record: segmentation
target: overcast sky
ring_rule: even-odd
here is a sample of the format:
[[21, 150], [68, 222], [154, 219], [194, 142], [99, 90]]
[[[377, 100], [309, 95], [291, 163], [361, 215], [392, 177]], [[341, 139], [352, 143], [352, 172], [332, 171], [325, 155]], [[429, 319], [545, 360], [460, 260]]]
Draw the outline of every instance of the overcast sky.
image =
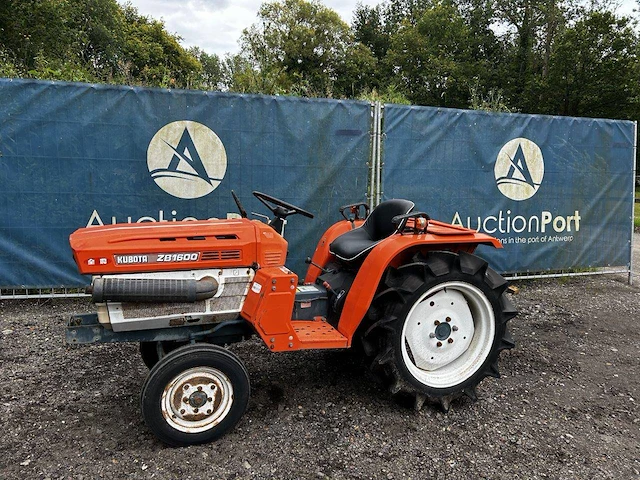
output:
[[[239, 49], [238, 42], [243, 29], [254, 23], [257, 19], [256, 13], [264, 0], [129, 0], [131, 4], [138, 8], [140, 14], [164, 20], [167, 30], [182, 37], [182, 43], [184, 47], [197, 46], [209, 53], [215, 53], [222, 57], [226, 53], [237, 53]], [[351, 24], [353, 12], [358, 0], [323, 0], [324, 4], [338, 13], [347, 24]], [[622, 7], [617, 11], [628, 15], [637, 3], [633, 0], [621, 0]], [[363, 5], [378, 5], [383, 0], [359, 0]], [[125, 0], [118, 0], [124, 4]]]
[[[226, 53], [237, 53], [239, 49], [238, 41], [243, 29], [248, 27], [257, 21], [257, 11], [264, 0], [129, 0], [131, 4], [137, 8], [140, 14], [164, 20], [168, 32], [181, 36], [183, 47], [197, 46], [209, 53], [215, 53], [222, 56]], [[383, 0], [324, 0], [323, 4], [337, 12], [347, 24], [351, 24], [352, 14], [358, 1], [365, 5], [376, 5]], [[126, 0], [117, 0], [123, 5]]]

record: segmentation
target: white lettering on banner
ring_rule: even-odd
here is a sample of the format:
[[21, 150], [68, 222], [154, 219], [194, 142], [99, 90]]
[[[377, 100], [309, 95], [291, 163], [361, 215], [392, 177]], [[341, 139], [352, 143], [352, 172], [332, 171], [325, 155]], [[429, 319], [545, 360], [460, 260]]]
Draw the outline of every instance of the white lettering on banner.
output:
[[578, 232], [580, 229], [580, 222], [582, 218], [578, 209], [571, 215], [564, 216], [560, 215], [554, 217], [552, 213], [548, 211], [542, 211], [540, 215], [533, 215], [527, 218], [521, 215], [512, 216], [511, 209], [505, 212], [501, 210], [496, 217], [494, 214], [486, 217], [466, 217], [466, 224], [463, 220], [459, 212], [455, 212], [451, 224], [491, 234], [495, 234], [500, 233], [505, 234], [512, 233], [544, 233], [552, 230], [558, 233], [569, 232]]
[[[149, 222], [153, 223], [164, 222], [190, 221], [205, 220], [218, 220], [218, 217], [212, 217], [201, 219], [190, 216], [179, 218], [177, 210], [171, 210], [171, 215], [165, 219], [165, 210], [159, 210], [157, 218], [153, 216], [142, 216], [136, 219], [132, 216], [120, 217], [114, 216], [108, 217], [106, 215], [107, 223], [103, 219], [99, 212], [95, 209], [94, 209], [85, 227], [100, 226], [104, 226], [105, 224], [127, 223], [142, 223]], [[241, 215], [231, 212], [226, 213], [226, 220], [240, 219]]]
[[[582, 218], [578, 209], [569, 214], [555, 214], [544, 209], [538, 214], [527, 216], [514, 213], [510, 210], [501, 210], [496, 214], [464, 218], [456, 211], [451, 222], [452, 224], [496, 236], [504, 244], [536, 244], [554, 242], [572, 242], [574, 238], [573, 233], [579, 232]], [[501, 147], [495, 162], [494, 171], [497, 188], [505, 196], [513, 201], [526, 201], [535, 195], [541, 187], [545, 171], [544, 160], [541, 148], [533, 141], [523, 137], [519, 137], [510, 140]]]
[[[502, 244], [536, 244], [558, 242], [570, 242], [574, 241], [574, 235], [569, 233], [576, 233], [580, 231], [580, 223], [582, 219], [579, 210], [575, 210], [572, 215], [555, 215], [548, 211], [543, 211], [538, 215], [534, 215], [527, 217], [520, 215], [512, 216], [511, 209], [505, 212], [501, 210], [498, 214], [485, 217], [478, 216], [473, 218], [468, 216], [463, 220], [459, 212], [455, 212], [451, 224], [471, 229], [500, 237], [502, 233], [507, 236], [499, 238]], [[550, 235], [537, 235], [548, 233]]]
[[[177, 210], [171, 210], [171, 215], [169, 218], [165, 218], [165, 214], [164, 210], [159, 210], [157, 218], [150, 216], [142, 216], [137, 219], [134, 219], [130, 216], [119, 218], [115, 216], [111, 216], [107, 224], [126, 223], [162, 222], [191, 221], [199, 220], [197, 218], [190, 216], [182, 218], [177, 218]], [[97, 226], [104, 226], [105, 223], [98, 211], [94, 209], [87, 223], [86, 227]], [[217, 219], [213, 217], [208, 219], [210, 220]]]

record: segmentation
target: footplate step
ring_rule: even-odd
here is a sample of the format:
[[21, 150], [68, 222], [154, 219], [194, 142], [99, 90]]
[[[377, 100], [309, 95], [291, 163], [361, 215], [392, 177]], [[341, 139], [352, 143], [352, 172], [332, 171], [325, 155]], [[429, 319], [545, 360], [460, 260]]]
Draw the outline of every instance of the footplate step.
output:
[[348, 343], [347, 338], [329, 324], [321, 321], [293, 321], [292, 323], [297, 337], [300, 342], [300, 348], [306, 349], [348, 348]]

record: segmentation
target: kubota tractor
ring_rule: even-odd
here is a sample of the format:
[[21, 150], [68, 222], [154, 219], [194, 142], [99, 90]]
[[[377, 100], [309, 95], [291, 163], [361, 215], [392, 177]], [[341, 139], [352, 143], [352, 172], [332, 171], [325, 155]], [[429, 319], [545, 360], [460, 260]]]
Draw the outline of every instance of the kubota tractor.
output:
[[369, 213], [367, 204], [349, 205], [340, 209], [344, 219], [329, 227], [322, 236], [313, 255], [303, 283], [286, 267], [287, 243], [282, 236], [287, 217], [297, 214], [313, 219], [312, 213], [261, 192], [252, 192], [274, 215], [267, 223], [249, 219], [236, 194], [232, 194], [240, 212], [240, 219], [112, 225], [79, 229], [69, 237], [79, 272], [94, 276], [89, 290], [98, 313], [72, 317], [66, 330], [68, 344], [102, 342], [139, 342], [142, 359], [150, 369], [141, 392], [141, 411], [147, 425], [161, 441], [177, 446], [209, 442], [221, 436], [237, 423], [247, 407], [250, 391], [249, 376], [239, 357], [222, 347], [257, 334], [269, 350], [276, 352], [310, 349], [343, 349], [359, 345], [372, 366], [388, 382], [391, 392], [413, 395], [417, 409], [427, 400], [438, 403], [446, 410], [452, 400], [462, 395], [476, 399], [475, 387], [486, 376], [498, 376], [497, 362], [500, 351], [514, 346], [505, 323], [517, 314], [505, 292], [508, 282], [472, 253], [480, 243], [502, 248], [497, 238], [430, 219], [426, 213], [414, 211], [414, 202], [397, 199], [384, 201]]

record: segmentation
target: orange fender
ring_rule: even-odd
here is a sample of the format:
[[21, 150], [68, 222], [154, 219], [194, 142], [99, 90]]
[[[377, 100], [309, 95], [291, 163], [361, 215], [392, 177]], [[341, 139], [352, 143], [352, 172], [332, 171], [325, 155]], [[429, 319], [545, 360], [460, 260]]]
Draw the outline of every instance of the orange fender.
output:
[[347, 338], [350, 346], [354, 334], [365, 316], [374, 297], [383, 274], [389, 266], [398, 266], [409, 257], [419, 251], [423, 252], [437, 250], [444, 250], [456, 252], [463, 251], [471, 254], [479, 244], [486, 244], [502, 249], [501, 241], [486, 234], [436, 221], [431, 220], [426, 234], [396, 234], [382, 241], [372, 249], [358, 271], [357, 275], [347, 296], [337, 328], [339, 332]]
[[[318, 265], [325, 267], [330, 260], [335, 260], [335, 258], [329, 251], [329, 246], [338, 236], [362, 225], [365, 220], [356, 220], [353, 224], [345, 219], [337, 222], [328, 228], [322, 236], [315, 250], [312, 258], [312, 262]], [[309, 265], [304, 282], [308, 284], [314, 283], [317, 278], [322, 272], [316, 266]]]

